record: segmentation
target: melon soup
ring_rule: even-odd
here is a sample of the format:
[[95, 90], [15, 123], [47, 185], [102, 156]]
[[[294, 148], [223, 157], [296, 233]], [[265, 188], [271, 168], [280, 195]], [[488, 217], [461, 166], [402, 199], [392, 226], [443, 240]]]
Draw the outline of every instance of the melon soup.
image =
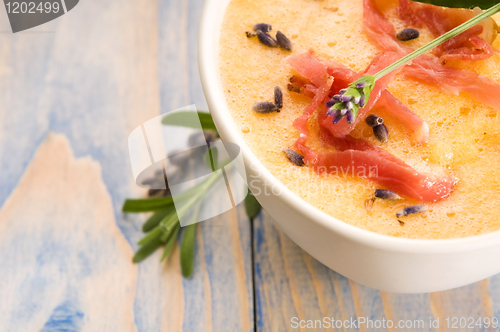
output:
[[[227, 104], [244, 140], [266, 168], [279, 180], [297, 195], [320, 210], [357, 227], [382, 234], [399, 237], [436, 239], [465, 237], [499, 230], [500, 190], [500, 117], [495, 109], [475, 100], [468, 93], [450, 94], [434, 85], [420, 82], [399, 73], [390, 81], [387, 90], [428, 124], [429, 136], [426, 144], [416, 144], [408, 130], [393, 113], [378, 108], [375, 113], [382, 117], [389, 132], [389, 140], [383, 143], [375, 138], [372, 129], [363, 121], [358, 122], [350, 135], [379, 147], [410, 165], [415, 171], [436, 176], [454, 176], [459, 180], [448, 197], [427, 204], [428, 211], [398, 218], [395, 214], [405, 208], [422, 202], [405, 196], [398, 201], [372, 200], [376, 188], [388, 189], [364, 178], [359, 172], [370, 172], [365, 169], [343, 168], [329, 174], [318, 174], [309, 167], [300, 167], [290, 162], [283, 150], [293, 146], [300, 134], [292, 124], [311, 103], [311, 97], [287, 89], [291, 77], [300, 76], [290, 65], [290, 58], [312, 50], [319, 60], [333, 60], [356, 72], [362, 73], [382, 50], [372, 42], [363, 27], [363, 0], [312, 1], [300, 0], [234, 0], [227, 6], [220, 38], [220, 70]], [[472, 61], [452, 60], [443, 65], [476, 73], [500, 84], [500, 56], [495, 54], [484, 60]], [[255, 37], [247, 38], [246, 31], [252, 32], [252, 25], [265, 21], [274, 27], [269, 33], [273, 38], [279, 29], [292, 41], [294, 49], [290, 52], [277, 47], [266, 47]], [[258, 101], [273, 101], [273, 92], [275, 85], [283, 89], [283, 107], [280, 112], [261, 114], [252, 110], [252, 106]], [[324, 103], [309, 120], [311, 135], [307, 145], [320, 152], [333, 150], [322, 144], [319, 138], [316, 118]], [[384, 13], [397, 32], [408, 27], [398, 16], [395, 3], [388, 1]], [[434, 38], [429, 28], [423, 26], [418, 28], [421, 36], [403, 44], [415, 49]], [[493, 47], [500, 47], [500, 37], [491, 41]]]

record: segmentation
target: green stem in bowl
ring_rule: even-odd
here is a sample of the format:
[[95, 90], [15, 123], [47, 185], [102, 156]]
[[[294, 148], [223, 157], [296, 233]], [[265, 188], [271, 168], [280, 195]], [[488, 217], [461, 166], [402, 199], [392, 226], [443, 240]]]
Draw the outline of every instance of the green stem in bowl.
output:
[[380, 71], [374, 75], [364, 75], [359, 79], [350, 84], [348, 88], [341, 90], [339, 94], [334, 96], [327, 104], [329, 108], [328, 115], [333, 117], [333, 122], [338, 123], [345, 116], [348, 123], [353, 123], [358, 115], [359, 108], [363, 107], [368, 103], [371, 92], [374, 88], [376, 81], [412, 60], [465, 31], [500, 11], [500, 2], [488, 9], [435, 39], [427, 44], [412, 52]]

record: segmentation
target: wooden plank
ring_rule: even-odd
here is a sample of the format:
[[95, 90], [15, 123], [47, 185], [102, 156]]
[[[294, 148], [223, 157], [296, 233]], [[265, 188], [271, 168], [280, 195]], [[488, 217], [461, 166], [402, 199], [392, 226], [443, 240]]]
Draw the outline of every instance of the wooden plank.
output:
[[437, 331], [446, 331], [450, 330], [463, 331], [469, 331], [472, 329], [479, 331], [498, 331], [498, 328], [491, 327], [487, 328], [483, 326], [475, 325], [479, 318], [492, 317], [491, 300], [488, 289], [488, 280], [484, 280], [479, 282], [466, 286], [457, 289], [431, 294], [431, 306], [434, 312], [434, 316], [440, 318], [440, 327]]
[[0, 212], [0, 291], [0, 331], [45, 331], [64, 330], [80, 331], [84, 326], [86, 331], [136, 331], [133, 319], [133, 307], [137, 277], [137, 266], [131, 265], [132, 251], [116, 224], [110, 196], [102, 180], [100, 166], [89, 158], [74, 160], [68, 140], [62, 135], [50, 134], [41, 146], [19, 184]]
[[381, 292], [381, 297], [383, 301], [384, 309], [387, 318], [395, 322], [404, 321], [403, 326], [396, 329], [399, 331], [407, 331], [409, 332], [417, 330], [413, 327], [421, 323], [423, 320], [424, 324], [420, 330], [433, 331], [437, 330], [431, 326], [428, 319], [435, 320], [434, 312], [432, 311], [431, 302], [428, 294], [398, 294], [385, 292]]
[[[347, 279], [337, 274], [321, 264], [304, 252], [276, 227], [268, 215], [264, 212], [254, 222], [255, 238], [254, 242], [255, 256], [255, 285], [257, 312], [257, 331], [307, 331], [307, 327], [301, 328], [293, 328], [292, 320], [314, 321], [329, 317], [345, 320], [355, 316], [356, 312], [354, 296]], [[324, 331], [317, 322], [317, 331]], [[308, 326], [304, 322], [302, 326]]]
[[[294, 329], [291, 320], [294, 316], [303, 321], [303, 327], [310, 321], [321, 320], [325, 317], [346, 320], [354, 319], [358, 322], [357, 326], [338, 330], [367, 331], [472, 331], [458, 326], [454, 330], [447, 326], [446, 318], [463, 317], [469, 320], [473, 319], [498, 317], [499, 299], [499, 276], [493, 277], [490, 282], [487, 280], [453, 290], [428, 294], [397, 294], [382, 292], [360, 285], [341, 276], [327, 268], [303, 251], [276, 227], [270, 217], [264, 212], [254, 223], [255, 240], [254, 244], [255, 248], [257, 324], [258, 331], [307, 331], [307, 327]], [[498, 331], [498, 328], [487, 328], [474, 326], [474, 331]], [[321, 328], [314, 329], [320, 331], [331, 330], [324, 323]], [[364, 318], [365, 324], [358, 324]], [[381, 323], [381, 327], [377, 327], [377, 321]], [[393, 327], [387, 323], [389, 319]], [[439, 318], [439, 325], [435, 323]]]
[[[121, 206], [124, 198], [144, 195], [145, 191], [135, 186], [128, 160], [127, 136], [134, 128], [162, 112], [203, 100], [195, 62], [197, 23], [202, 2], [142, 0], [128, 3], [116, 0], [111, 0], [104, 3], [83, 1], [68, 14], [40, 29], [53, 32], [42, 34], [1, 34], [0, 63], [0, 176], [0, 203], [2, 204], [13, 191], [37, 149], [50, 130], [61, 133], [67, 137], [76, 156], [90, 156], [101, 165], [103, 182], [110, 194], [115, 221], [133, 249], [137, 249], [136, 241], [142, 236], [139, 227], [148, 215], [121, 215]], [[196, 275], [190, 280], [181, 279], [177, 247], [167, 264], [159, 264], [160, 252], [138, 265], [128, 265], [137, 270], [133, 307], [133, 323], [138, 331], [195, 331], [253, 330], [253, 317], [250, 254], [250, 228], [243, 211], [239, 209], [219, 218], [217, 222], [202, 224], [197, 240]], [[126, 280], [135, 279], [135, 274], [124, 273], [120, 276]], [[42, 321], [49, 321], [51, 312], [45, 311]], [[48, 204], [59, 205], [48, 197]], [[98, 222], [92, 219], [79, 222]]]
[[[241, 205], [238, 209], [229, 211], [213, 219], [200, 224], [197, 244], [196, 265], [193, 279], [182, 281], [183, 298], [182, 331], [254, 331], [253, 306], [253, 294], [251, 264], [250, 223]], [[160, 2], [159, 21], [159, 33], [160, 43], [158, 59], [159, 65], [160, 95], [162, 113], [166, 112], [195, 103], [198, 109], [207, 109], [199, 77], [197, 63], [197, 46], [198, 26], [203, 5], [203, 0], [164, 0]]]
[[493, 316], [493, 317], [497, 317], [500, 321], [500, 275], [495, 275], [489, 279], [489, 286], [488, 293], [490, 297], [491, 303], [491, 309]]

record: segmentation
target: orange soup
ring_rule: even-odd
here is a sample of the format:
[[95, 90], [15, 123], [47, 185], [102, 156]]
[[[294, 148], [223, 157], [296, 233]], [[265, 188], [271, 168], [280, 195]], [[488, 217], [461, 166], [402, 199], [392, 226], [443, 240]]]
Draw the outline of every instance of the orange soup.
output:
[[[397, 237], [434, 239], [464, 237], [500, 230], [500, 169], [500, 117], [497, 110], [473, 99], [467, 94], [451, 95], [436, 87], [397, 74], [386, 89], [427, 123], [430, 129], [428, 142], [421, 146], [411, 141], [410, 135], [397, 118], [386, 112], [379, 112], [389, 132], [389, 140], [383, 144], [374, 137], [372, 129], [364, 121], [360, 121], [351, 133], [353, 137], [362, 139], [382, 148], [411, 166], [416, 171], [435, 175], [452, 174], [460, 179], [448, 197], [429, 204], [426, 212], [398, 218], [396, 212], [420, 202], [406, 197], [396, 201], [376, 199], [371, 207], [366, 207], [379, 186], [375, 183], [349, 174], [317, 174], [308, 167], [299, 167], [290, 162], [283, 152], [285, 148], [293, 146], [299, 134], [293, 123], [311, 102], [311, 98], [287, 89], [290, 78], [297, 74], [287, 62], [288, 57], [312, 50], [318, 59], [336, 61], [357, 72], [362, 72], [381, 50], [371, 42], [363, 28], [363, 1], [359, 0], [232, 0], [226, 10], [220, 41], [220, 70], [228, 106], [245, 142], [268, 170], [297, 195], [315, 207], [345, 222], [370, 231]], [[453, 61], [447, 65], [477, 73], [500, 84], [500, 56], [495, 54], [487, 59], [478, 61]], [[294, 46], [291, 52], [275, 47], [268, 47], [259, 42], [258, 37], [247, 37], [246, 32], [253, 33], [252, 26], [261, 22], [269, 23], [274, 28], [268, 33], [273, 38], [279, 30], [288, 37]], [[279, 85], [283, 91], [283, 107], [280, 112], [261, 114], [252, 110], [252, 106], [258, 101], [273, 101], [273, 88]], [[417, 39], [405, 42], [409, 47], [416, 48], [435, 38], [427, 27], [419, 27], [420, 35]], [[395, 15], [395, 9], [387, 8], [387, 18], [398, 31], [406, 27]], [[494, 47], [500, 47], [500, 37], [492, 42]]]

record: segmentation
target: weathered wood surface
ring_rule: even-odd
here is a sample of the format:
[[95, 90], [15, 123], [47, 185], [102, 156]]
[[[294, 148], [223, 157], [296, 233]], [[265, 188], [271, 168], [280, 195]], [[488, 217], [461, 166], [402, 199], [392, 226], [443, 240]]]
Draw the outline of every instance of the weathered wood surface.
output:
[[[258, 331], [307, 331], [312, 329], [302, 328], [293, 328], [292, 319], [304, 320], [303, 326], [307, 326], [307, 320], [322, 320], [326, 317], [344, 320], [358, 319], [357, 327], [349, 326], [345, 328], [327, 328], [327, 324], [311, 330], [318, 331], [438, 331], [498, 331], [498, 328], [489, 328], [473, 325], [474, 328], [447, 328], [446, 319], [454, 317], [470, 319], [499, 317], [499, 306], [500, 300], [498, 290], [500, 275], [468, 286], [447, 291], [427, 294], [397, 294], [378, 291], [355, 283], [327, 268], [298, 247], [281, 231], [275, 225], [265, 211], [254, 223], [255, 274], [256, 284], [257, 324]], [[359, 325], [359, 317], [374, 321], [391, 320], [396, 325], [403, 320], [403, 328], [376, 328], [368, 323]], [[439, 328], [433, 328], [429, 321], [439, 320]], [[421, 328], [415, 328], [416, 321], [423, 321]], [[411, 321], [412, 328], [405, 327], [407, 321]]]
[[[426, 322], [425, 331], [446, 331], [443, 321], [446, 317], [498, 317], [500, 313], [500, 277], [455, 290], [433, 294], [403, 295], [383, 293], [354, 283], [323, 266], [291, 242], [264, 213], [250, 224], [241, 206], [201, 225], [198, 232], [194, 278], [181, 279], [177, 247], [166, 264], [159, 264], [160, 252], [138, 265], [131, 264], [131, 256], [141, 235], [140, 226], [148, 215], [123, 215], [120, 211], [124, 198], [142, 196], [146, 192], [135, 185], [128, 160], [127, 137], [134, 128], [161, 113], [194, 103], [201, 109], [206, 107], [198, 77], [195, 46], [202, 0], [138, 0], [134, 2], [83, 0], [71, 12], [52, 22], [24, 33], [0, 33], [0, 278], [0, 331], [237, 331], [271, 331], [308, 330], [292, 328], [291, 319], [315, 320], [325, 317], [347, 320], [358, 317], [398, 320], [422, 319]], [[0, 31], [9, 31], [5, 12], [0, 9]], [[439, 329], [429, 328], [427, 321], [439, 317], [442, 321]], [[345, 331], [376, 331], [369, 328], [344, 328]]]
[[[250, 227], [240, 208], [201, 226], [198, 239], [195, 275], [190, 281], [181, 279], [177, 252], [166, 264], [159, 264], [159, 253], [139, 265], [131, 264], [131, 255], [141, 234], [139, 227], [147, 216], [122, 215], [121, 206], [125, 198], [142, 196], [146, 192], [135, 185], [128, 159], [127, 137], [134, 128], [163, 112], [203, 100], [195, 62], [196, 48], [185, 39], [195, 40], [200, 3], [190, 4], [186, 1], [110, 1], [84, 0], [67, 15], [26, 33], [0, 35], [0, 168], [0, 201], [2, 205], [0, 277], [2, 281], [0, 300], [2, 312], [0, 331], [62, 330], [64, 326], [89, 331], [253, 331], [253, 316], [250, 253]], [[85, 189], [80, 187], [84, 176], [67, 177], [54, 171], [44, 171], [34, 157], [39, 146], [49, 144], [50, 131], [58, 133], [74, 153], [78, 161], [66, 160], [65, 151], [52, 151], [51, 158], [61, 162], [99, 165], [100, 169]], [[50, 183], [59, 184], [63, 179], [68, 195], [54, 196]], [[87, 251], [88, 276], [78, 270], [87, 267], [74, 258]], [[9, 31], [4, 10], [0, 10], [2, 30]], [[42, 187], [36, 182], [25, 184], [32, 177], [44, 179], [48, 184]], [[29, 200], [30, 190], [37, 194], [38, 205]], [[114, 224], [113, 231], [101, 234], [100, 229]], [[97, 217], [99, 209], [109, 212], [105, 219]], [[119, 302], [101, 311], [109, 295], [109, 302]], [[50, 234], [39, 233], [40, 228]]]

